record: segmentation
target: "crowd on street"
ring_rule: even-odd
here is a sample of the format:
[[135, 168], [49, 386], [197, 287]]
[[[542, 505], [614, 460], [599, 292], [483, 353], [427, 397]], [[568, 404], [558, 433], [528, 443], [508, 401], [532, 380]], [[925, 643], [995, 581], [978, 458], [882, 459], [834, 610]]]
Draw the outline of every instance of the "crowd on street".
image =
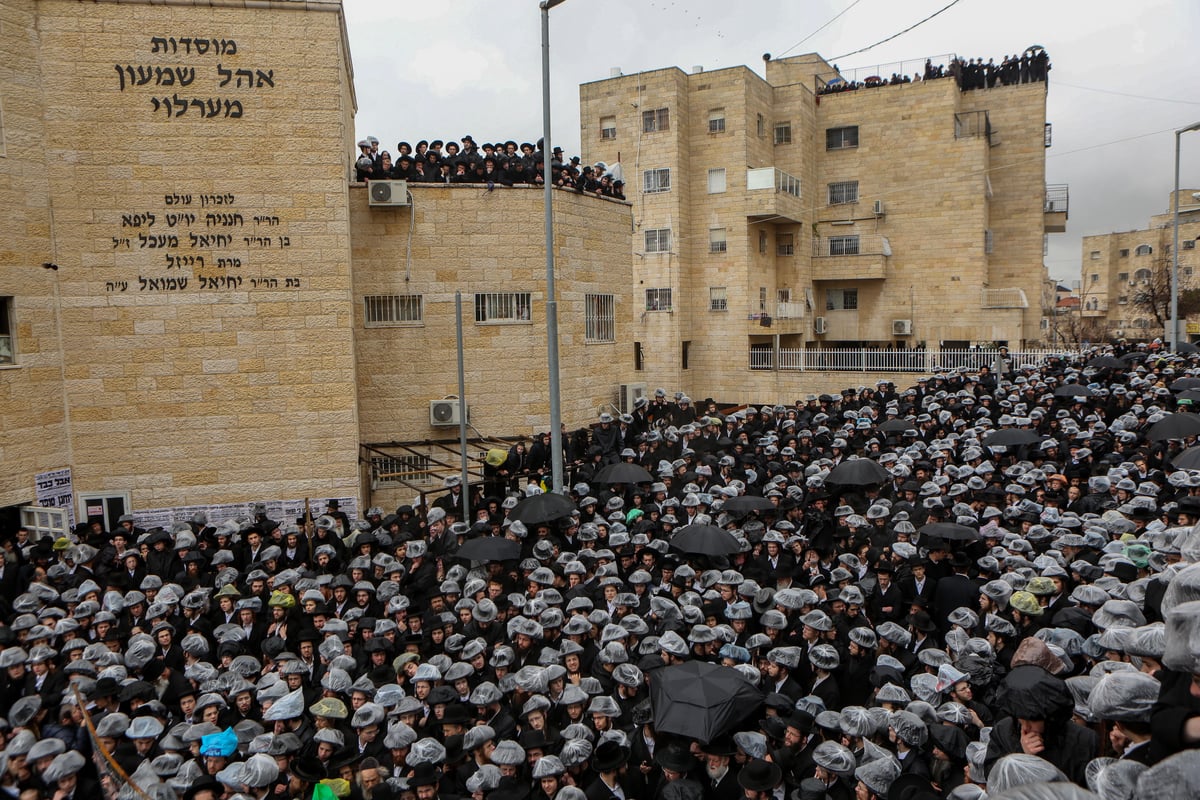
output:
[[450, 476], [429, 506], [372, 507], [353, 520], [334, 502], [314, 518], [271, 520], [262, 505], [248, 504], [244, 518], [214, 523], [199, 513], [165, 528], [139, 528], [136, 510], [111, 530], [91, 519], [56, 539], [5, 530], [0, 565], [0, 788], [14, 800], [451, 800], [872, 800], [1096, 798], [1173, 800], [1200, 796], [1200, 526], [1200, 413], [1200, 360], [1124, 347], [1039, 364], [944, 370], [899, 387], [886, 381], [783, 403], [729, 408], [659, 388], [624, 415], [604, 414], [568, 442], [572, 473], [564, 493], [545, 492], [549, 436], [515, 446], [469, 486]]

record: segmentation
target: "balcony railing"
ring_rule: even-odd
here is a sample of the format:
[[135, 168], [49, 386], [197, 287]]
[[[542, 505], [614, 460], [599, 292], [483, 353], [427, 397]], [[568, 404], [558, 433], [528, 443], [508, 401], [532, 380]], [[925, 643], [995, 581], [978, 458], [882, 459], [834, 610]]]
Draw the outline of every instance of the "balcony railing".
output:
[[1004, 362], [1003, 369], [1018, 369], [1041, 366], [1050, 357], [1079, 357], [1079, 353], [1060, 350], [1038, 350], [1009, 352], [1004, 355], [993, 349], [959, 349], [937, 350], [918, 349], [900, 350], [870, 349], [780, 349], [776, 366], [776, 351], [760, 344], [751, 346], [748, 365], [750, 370], [767, 370], [859, 372], [930, 373], [939, 368], [950, 369], [964, 368], [975, 370], [985, 366], [997, 372], [1001, 358]]
[[1045, 186], [1044, 213], [1058, 213], [1069, 214], [1069, 185], [1065, 184], [1053, 184]]
[[982, 290], [981, 307], [985, 309], [1022, 309], [1030, 307], [1024, 289], [1016, 288], [990, 288]]
[[774, 167], [747, 169], [747, 190], [753, 191], [774, 189], [777, 193], [787, 194], [797, 198], [801, 197], [801, 188], [800, 179]]
[[872, 234], [868, 235], [852, 235], [819, 237], [812, 240], [812, 256], [816, 258], [825, 257], [858, 256], [885, 256], [890, 257], [892, 253], [889, 240], [886, 236]]
[[955, 139], [977, 138], [982, 136], [991, 144], [993, 132], [987, 110], [980, 110], [971, 112], [961, 112], [955, 114]]

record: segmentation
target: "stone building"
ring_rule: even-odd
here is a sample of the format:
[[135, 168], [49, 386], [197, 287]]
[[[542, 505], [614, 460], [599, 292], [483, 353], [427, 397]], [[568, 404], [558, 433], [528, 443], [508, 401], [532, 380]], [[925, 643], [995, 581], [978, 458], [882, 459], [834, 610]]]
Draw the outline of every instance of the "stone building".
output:
[[749, 402], [826, 384], [818, 374], [778, 370], [790, 356], [806, 349], [968, 347], [986, 342], [1019, 347], [1042, 340], [1053, 296], [1044, 292], [1043, 235], [1066, 229], [1066, 187], [1046, 190], [1044, 152], [1050, 141], [1045, 118], [1046, 82], [962, 92], [952, 77], [827, 94], [821, 90], [842, 77], [816, 54], [766, 62], [765, 79], [745, 67], [687, 73], [675, 68], [610, 77], [580, 87], [583, 150], [589, 159], [623, 162], [635, 224], [632, 258], [638, 313], [632, 329], [640, 369], [662, 381], [731, 401]]
[[[1186, 188], [1173, 197], [1169, 194], [1167, 211], [1151, 217], [1148, 226], [1141, 229], [1082, 237], [1080, 297], [1082, 320], [1093, 327], [1095, 335], [1143, 341], [1165, 336], [1165, 316], [1162, 312], [1169, 304], [1175, 202], [1179, 202], [1179, 285], [1181, 289], [1196, 288], [1195, 272], [1200, 268], [1200, 258], [1197, 254], [1197, 240], [1200, 236], [1200, 192]], [[1185, 327], [1180, 331], [1181, 340], [1196, 341], [1200, 336], [1200, 324], [1188, 320], [1184, 314]], [[1153, 306], [1158, 306], [1164, 320], [1155, 319]]]
[[[457, 393], [453, 292], [467, 297], [468, 402], [477, 436], [528, 434], [547, 425], [542, 201], [540, 192], [414, 189], [412, 207], [370, 208], [364, 186], [350, 186], [355, 105], [350, 54], [339, 0], [257, 3], [235, 0], [79, 3], [74, 0], [0, 0], [0, 360], [0, 529], [7, 531], [35, 499], [114, 524], [118, 513], [219, 504], [274, 503], [275, 519], [309, 497], [319, 513], [326, 498], [370, 500], [371, 460], [362, 454], [362, 442], [457, 438], [457, 429], [432, 424], [430, 402]], [[629, 272], [599, 265], [628, 263], [629, 206], [560, 192], [557, 196], [564, 419], [592, 420], [632, 365], [632, 350], [619, 344], [627, 329]], [[522, 303], [518, 319], [502, 320], [505, 302]], [[477, 296], [485, 296], [483, 321], [473, 315]]]

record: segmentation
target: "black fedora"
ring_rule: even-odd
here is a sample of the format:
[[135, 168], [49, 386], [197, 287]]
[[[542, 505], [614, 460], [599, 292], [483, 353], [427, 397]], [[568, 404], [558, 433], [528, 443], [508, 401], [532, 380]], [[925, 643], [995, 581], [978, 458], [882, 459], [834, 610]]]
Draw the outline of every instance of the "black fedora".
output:
[[696, 760], [687, 749], [677, 745], [669, 745], [664, 747], [657, 748], [654, 754], [654, 762], [664, 768], [679, 773], [686, 773], [696, 764]]
[[772, 762], [768, 762], [761, 759], [753, 759], [738, 773], [738, 782], [745, 789], [757, 792], [773, 792], [782, 780], [782, 771], [779, 766]]
[[627, 763], [629, 756], [629, 751], [614, 741], [605, 741], [597, 747], [592, 759], [592, 767], [599, 773], [615, 771]]

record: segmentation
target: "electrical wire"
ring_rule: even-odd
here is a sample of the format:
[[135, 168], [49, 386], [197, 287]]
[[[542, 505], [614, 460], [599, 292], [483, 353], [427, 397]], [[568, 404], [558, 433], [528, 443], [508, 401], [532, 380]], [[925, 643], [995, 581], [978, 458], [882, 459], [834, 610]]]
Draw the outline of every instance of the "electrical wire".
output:
[[855, 0], [845, 9], [839, 13], [801, 40], [773, 58], [782, 58], [824, 30], [841, 17], [847, 13], [863, 0]]
[[958, 4], [962, 0], [952, 0], [950, 3], [914, 24], [888, 37], [866, 47], [837, 56], [831, 60], [835, 62], [847, 57], [868, 51], [880, 45], [893, 40], [909, 32], [953, 7]]
[[1191, 101], [1174, 98], [1155, 97], [1142, 94], [1122, 92], [1114, 90], [1098, 88], [1068, 83], [1058, 80], [1054, 80], [1054, 87], [1066, 87], [1081, 90], [1107, 94], [1130, 98], [1191, 105], [1200, 105], [1200, 101]]

